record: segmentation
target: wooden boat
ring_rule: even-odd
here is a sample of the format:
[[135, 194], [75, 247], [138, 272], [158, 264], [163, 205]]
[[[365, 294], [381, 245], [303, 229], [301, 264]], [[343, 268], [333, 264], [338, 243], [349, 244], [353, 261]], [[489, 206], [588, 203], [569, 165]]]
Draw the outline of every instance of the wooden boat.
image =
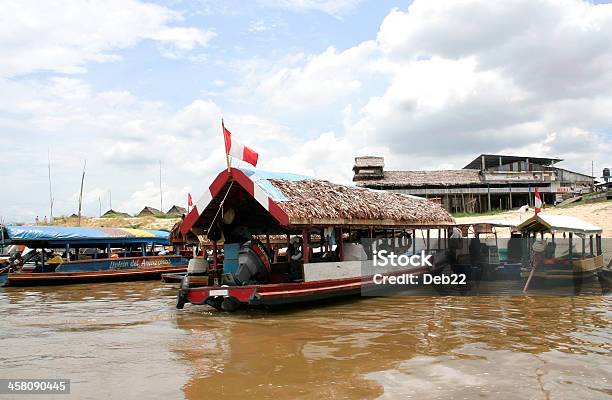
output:
[[[445, 251], [438, 245], [432, 246], [429, 239], [429, 228], [441, 231], [454, 223], [453, 218], [439, 205], [425, 199], [400, 194], [339, 185], [302, 176], [232, 168], [221, 172], [182, 223], [180, 230], [184, 236], [204, 236], [212, 242], [212, 264], [208, 266], [209, 286], [194, 287], [188, 275], [182, 279], [176, 307], [181, 308], [187, 303], [198, 305], [206, 304], [227, 311], [246, 306], [272, 306], [305, 302], [359, 294], [374, 284], [373, 277], [363, 265], [368, 263], [368, 253], [373, 250], [363, 240], [415, 255], [421, 250], [433, 255], [432, 267], [414, 268], [407, 270], [385, 270], [383, 276], [400, 275], [407, 271], [417, 276], [427, 273], [437, 273], [446, 263]], [[284, 248], [274, 248], [270, 241], [270, 235], [284, 237]], [[222, 242], [224, 257], [223, 263], [217, 262]], [[416, 238], [417, 229], [423, 232], [422, 240]], [[255, 235], [263, 235], [265, 242], [255, 239]]]
[[5, 267], [0, 276], [0, 285], [8, 286], [57, 285], [63, 284], [158, 279], [165, 272], [185, 272], [188, 259], [181, 255], [164, 254], [160, 249], [170, 245], [167, 232], [162, 231], [116, 228], [91, 228], [44, 226], [4, 226], [5, 243], [27, 246], [27, 250], [14, 256], [9, 267]]
[[[580, 285], [587, 279], [597, 279], [599, 271], [603, 270], [604, 264], [602, 237], [602, 228], [591, 224], [578, 218], [570, 216], [549, 215], [540, 213], [521, 223], [517, 228], [523, 235], [527, 248], [526, 252], [532, 256], [530, 260], [525, 263], [521, 274], [524, 279], [531, 276], [532, 280], [531, 284], [541, 286]], [[534, 263], [534, 257], [537, 253], [541, 254], [536, 256], [538, 261]], [[538, 245], [545, 248], [536, 249]]]

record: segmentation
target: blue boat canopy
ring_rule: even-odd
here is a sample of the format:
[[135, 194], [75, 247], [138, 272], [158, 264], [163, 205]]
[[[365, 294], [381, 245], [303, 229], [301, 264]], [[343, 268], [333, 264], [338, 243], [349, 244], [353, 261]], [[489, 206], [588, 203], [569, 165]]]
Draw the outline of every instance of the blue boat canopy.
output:
[[81, 246], [88, 245], [97, 246], [107, 244], [123, 245], [132, 244], [152, 244], [169, 245], [169, 232], [157, 230], [146, 230], [126, 228], [98, 228], [76, 227], [44, 226], [3, 226], [5, 243], [18, 244], [22, 244], [32, 246], [63, 246], [68, 245], [73, 246]]

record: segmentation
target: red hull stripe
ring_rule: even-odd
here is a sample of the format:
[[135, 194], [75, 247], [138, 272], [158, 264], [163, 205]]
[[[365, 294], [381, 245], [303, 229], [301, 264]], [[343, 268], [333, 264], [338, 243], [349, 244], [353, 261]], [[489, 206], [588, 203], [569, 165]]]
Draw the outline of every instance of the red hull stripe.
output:
[[277, 220], [280, 225], [285, 226], [289, 224], [289, 217], [273, 199], [269, 197], [267, 193], [247, 176], [244, 172], [238, 169], [232, 169], [230, 174], [226, 169], [218, 175], [208, 189], [185, 218], [181, 227], [181, 233], [184, 235], [188, 233], [197, 222], [199, 218], [213, 199], [217, 196], [226, 183], [232, 178], [261, 205], [264, 209], [270, 213], [273, 218]]

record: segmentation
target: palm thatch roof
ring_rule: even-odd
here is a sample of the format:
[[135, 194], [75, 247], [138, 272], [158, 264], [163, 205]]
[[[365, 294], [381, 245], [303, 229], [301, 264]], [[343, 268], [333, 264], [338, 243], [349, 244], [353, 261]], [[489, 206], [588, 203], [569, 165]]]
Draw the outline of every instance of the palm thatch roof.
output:
[[177, 205], [173, 205], [166, 213], [166, 215], [174, 215], [179, 216], [185, 214], [186, 214], [187, 210], [183, 207]]
[[138, 217], [149, 216], [154, 216], [163, 215], [164, 213], [154, 207], [146, 206], [137, 214]]
[[384, 167], [384, 159], [383, 157], [375, 156], [361, 156], [359, 157], [355, 157], [355, 161], [354, 168], [365, 167]]
[[229, 171], [222, 171], [213, 182], [202, 198], [185, 218], [179, 230], [183, 234], [192, 233], [196, 235], [204, 235], [220, 218], [220, 210], [234, 209], [235, 218], [231, 224], [249, 229], [252, 234], [280, 234], [307, 228], [327, 226], [342, 226], [360, 228], [387, 227], [407, 228], [414, 227], [433, 227], [453, 224], [454, 220], [450, 214], [438, 204], [422, 198], [402, 194], [331, 183], [331, 182], [298, 175], [241, 169], [236, 168]]
[[102, 213], [102, 218], [112, 218], [119, 217], [128, 218], [131, 216], [127, 213], [118, 211], [111, 209], [110, 209], [103, 214]]
[[418, 187], [451, 186], [461, 186], [481, 184], [482, 180], [479, 170], [473, 169], [462, 169], [460, 170], [446, 170], [424, 171], [384, 171], [382, 178], [371, 178], [360, 180], [357, 184], [362, 187], [383, 188]]
[[374, 221], [380, 225], [393, 225], [402, 223], [420, 225], [431, 225], [453, 223], [454, 221], [450, 214], [439, 205], [425, 199], [401, 194], [335, 184], [328, 181], [312, 179], [294, 181], [277, 179], [271, 179], [270, 183], [286, 197], [286, 201], [279, 201], [278, 205], [289, 217], [290, 221], [293, 225], [308, 223], [316, 224], [327, 221], [338, 223], [342, 221]]

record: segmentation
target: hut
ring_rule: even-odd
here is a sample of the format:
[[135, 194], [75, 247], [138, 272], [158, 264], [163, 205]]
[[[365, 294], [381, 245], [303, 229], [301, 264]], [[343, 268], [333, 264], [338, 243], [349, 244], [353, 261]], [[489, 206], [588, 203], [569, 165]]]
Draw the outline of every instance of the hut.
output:
[[131, 217], [128, 213], [112, 210], [114, 209], [110, 209], [100, 216], [103, 218], [129, 218]]
[[163, 212], [155, 208], [149, 206], [145, 206], [137, 215], [137, 217], [159, 216], [163, 216], [164, 214]]
[[174, 216], [178, 217], [182, 215], [187, 213], [187, 210], [184, 208], [177, 205], [173, 205], [166, 213], [166, 215], [170, 216]]

